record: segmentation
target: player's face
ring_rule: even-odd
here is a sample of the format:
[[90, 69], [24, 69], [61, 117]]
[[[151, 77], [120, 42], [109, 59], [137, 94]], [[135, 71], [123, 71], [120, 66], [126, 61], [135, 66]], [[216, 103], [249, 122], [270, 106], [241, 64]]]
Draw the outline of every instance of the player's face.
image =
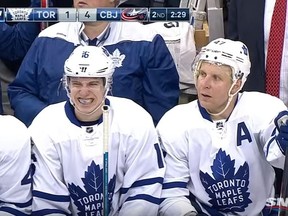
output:
[[199, 70], [199, 75], [196, 84], [198, 94], [198, 98], [201, 105], [203, 107], [207, 110], [212, 113], [217, 113], [223, 110], [227, 103], [229, 90], [232, 84], [231, 74], [232, 70], [229, 66], [221, 65], [221, 66], [213, 64], [207, 62], [203, 62]]
[[107, 7], [115, 7], [115, 2], [110, 0], [73, 0], [74, 7], [77, 8], [90, 8]]
[[[70, 95], [71, 100], [74, 104], [75, 109], [75, 113], [78, 119], [82, 121], [87, 121], [87, 115], [94, 111], [98, 106], [102, 103], [105, 90], [104, 83], [104, 79], [102, 78], [93, 78], [75, 77], [71, 77], [69, 81]], [[88, 119], [92, 121], [98, 119], [93, 119], [93, 115], [91, 117], [92, 119]]]

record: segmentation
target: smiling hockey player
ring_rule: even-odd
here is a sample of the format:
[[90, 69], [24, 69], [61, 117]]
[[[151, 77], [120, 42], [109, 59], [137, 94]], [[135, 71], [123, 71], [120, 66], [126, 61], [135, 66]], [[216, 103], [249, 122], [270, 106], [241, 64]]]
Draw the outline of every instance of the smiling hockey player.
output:
[[103, 189], [104, 185], [103, 176], [103, 127], [102, 108], [104, 104], [110, 107], [109, 116], [109, 124], [108, 144], [109, 156], [108, 193], [110, 205], [110, 216], [117, 215], [157, 216], [165, 168], [156, 131], [151, 116], [141, 107], [134, 102], [128, 99], [106, 96], [111, 84], [114, 67], [113, 61], [106, 48], [91, 46], [78, 46], [65, 63], [64, 83], [70, 100], [49, 106], [39, 113], [29, 128], [35, 144], [33, 150], [36, 159], [35, 166], [36, 167], [33, 184], [33, 197], [32, 210], [35, 215], [51, 214], [62, 215], [103, 215]]

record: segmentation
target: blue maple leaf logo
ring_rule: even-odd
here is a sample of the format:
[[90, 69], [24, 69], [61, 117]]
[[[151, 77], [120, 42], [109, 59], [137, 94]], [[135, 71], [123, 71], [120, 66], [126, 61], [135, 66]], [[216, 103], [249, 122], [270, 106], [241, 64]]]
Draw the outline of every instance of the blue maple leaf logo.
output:
[[216, 155], [216, 156], [211, 167], [213, 178], [208, 173], [204, 173], [200, 170], [200, 178], [203, 185], [210, 198], [209, 202], [212, 206], [212, 208], [225, 213], [231, 213], [236, 215], [238, 211], [239, 212], [243, 212], [248, 205], [253, 202], [249, 198], [250, 193], [248, 192], [249, 178], [249, 165], [245, 162], [242, 166], [241, 165], [235, 175], [235, 160], [231, 160], [230, 156], [220, 149]]
[[[73, 203], [77, 206], [78, 215], [87, 215], [84, 213], [95, 213], [92, 215], [102, 215], [103, 203], [103, 168], [102, 170], [98, 164], [97, 166], [93, 160], [90, 165], [84, 175], [84, 178], [81, 179], [84, 185], [85, 192], [81, 187], [77, 186], [73, 183], [68, 185], [68, 189], [70, 193], [70, 197], [73, 199]], [[108, 188], [109, 196], [109, 210], [110, 208], [113, 194], [115, 187], [115, 183], [116, 177], [115, 174], [109, 182]]]

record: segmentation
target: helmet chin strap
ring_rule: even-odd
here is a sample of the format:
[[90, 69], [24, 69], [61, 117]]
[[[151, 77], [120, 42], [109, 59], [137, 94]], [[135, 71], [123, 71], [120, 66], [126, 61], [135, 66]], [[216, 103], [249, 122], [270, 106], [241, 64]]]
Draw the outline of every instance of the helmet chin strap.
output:
[[233, 94], [231, 94], [232, 89], [236, 83], [237, 81], [236, 79], [231, 86], [228, 92], [228, 99], [226, 105], [223, 110], [217, 113], [213, 113], [208, 111], [209, 110], [206, 110], [209, 114], [214, 116], [218, 116], [222, 114], [226, 111], [230, 104], [234, 96], [239, 92], [241, 88]]

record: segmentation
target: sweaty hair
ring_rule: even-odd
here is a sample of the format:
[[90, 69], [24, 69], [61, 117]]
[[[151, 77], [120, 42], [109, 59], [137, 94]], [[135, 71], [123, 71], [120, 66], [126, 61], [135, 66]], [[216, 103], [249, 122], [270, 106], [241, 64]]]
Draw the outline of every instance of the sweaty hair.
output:
[[199, 75], [200, 69], [203, 63], [207, 63], [221, 67], [226, 67], [230, 69], [228, 73], [227, 74], [230, 78], [232, 83], [233, 81], [233, 73], [232, 69], [233, 70], [231, 66], [217, 62], [211, 61], [201, 60], [200, 64], [198, 64], [198, 68], [196, 68], [195, 75], [194, 74], [195, 80], [199, 77]]

